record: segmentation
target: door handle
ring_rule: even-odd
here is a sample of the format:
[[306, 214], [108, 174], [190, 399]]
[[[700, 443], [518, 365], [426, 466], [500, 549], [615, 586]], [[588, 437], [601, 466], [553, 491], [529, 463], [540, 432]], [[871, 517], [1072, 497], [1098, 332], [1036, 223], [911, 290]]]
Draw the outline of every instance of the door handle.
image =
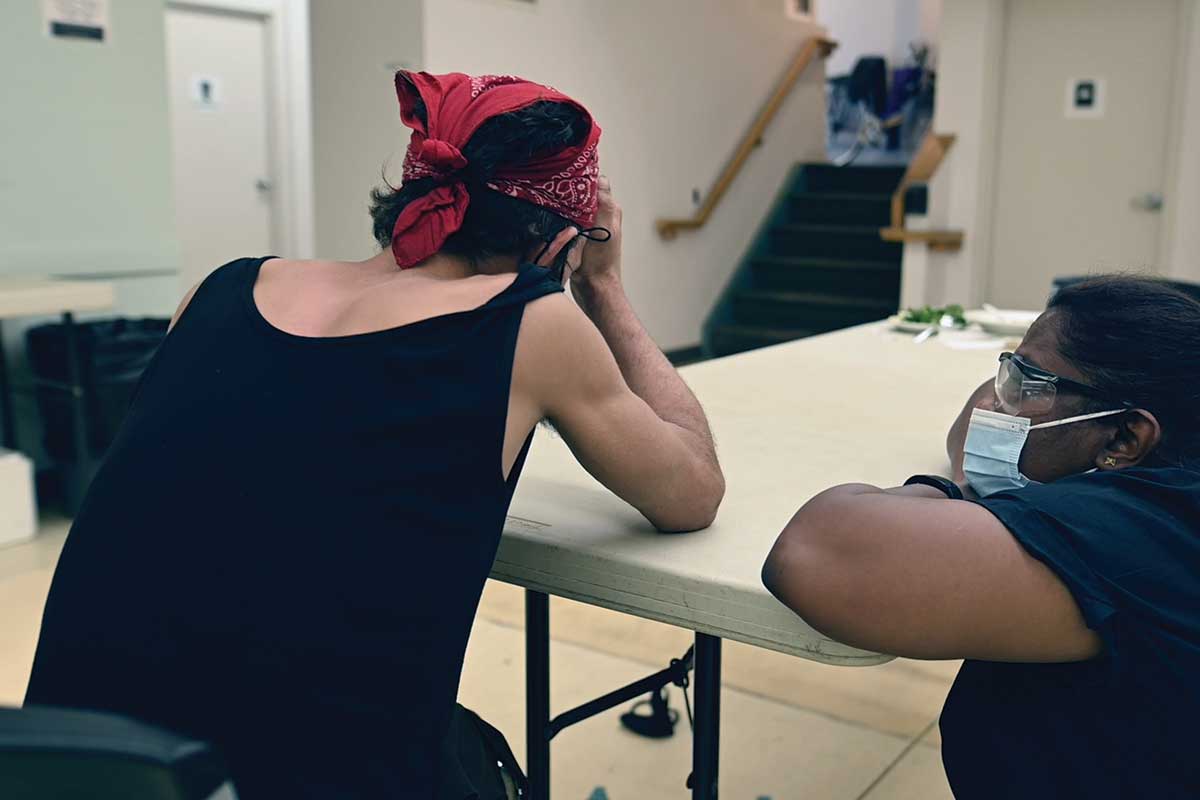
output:
[[1161, 211], [1164, 205], [1164, 195], [1160, 192], [1148, 192], [1141, 195], [1135, 196], [1131, 201], [1132, 208], [1148, 212], [1157, 212]]

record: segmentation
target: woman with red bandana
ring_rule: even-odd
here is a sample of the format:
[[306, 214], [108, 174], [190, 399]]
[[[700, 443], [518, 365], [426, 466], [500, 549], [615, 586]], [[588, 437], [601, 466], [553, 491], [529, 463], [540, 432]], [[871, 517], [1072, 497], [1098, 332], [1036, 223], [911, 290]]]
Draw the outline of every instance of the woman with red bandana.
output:
[[48, 600], [27, 703], [114, 711], [212, 741], [227, 757], [241, 798], [457, 797], [442, 750], [451, 722], [468, 633], [537, 422], [549, 419], [589, 471], [663, 530], [695, 530], [711, 523], [725, 488], [703, 411], [637, 321], [621, 287], [620, 213], [597, 169], [598, 127], [583, 106], [556, 91], [513, 77], [399, 73], [395, 78], [403, 122], [413, 130], [401, 187], [375, 192], [372, 213], [382, 253], [359, 263], [247, 258], [223, 266], [187, 295], [68, 537]]

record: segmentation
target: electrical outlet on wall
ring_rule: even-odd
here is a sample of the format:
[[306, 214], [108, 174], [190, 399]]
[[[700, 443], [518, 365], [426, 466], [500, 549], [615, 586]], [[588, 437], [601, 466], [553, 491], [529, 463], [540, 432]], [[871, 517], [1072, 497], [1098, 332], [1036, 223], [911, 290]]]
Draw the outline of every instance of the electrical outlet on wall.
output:
[[693, 188], [692, 193], [692, 201], [694, 205], [699, 206], [702, 201], [702, 194], [700, 188]]
[[1068, 81], [1066, 89], [1066, 101], [1065, 116], [1070, 119], [1099, 119], [1104, 117], [1106, 112], [1106, 79], [1099, 77], [1073, 78]]

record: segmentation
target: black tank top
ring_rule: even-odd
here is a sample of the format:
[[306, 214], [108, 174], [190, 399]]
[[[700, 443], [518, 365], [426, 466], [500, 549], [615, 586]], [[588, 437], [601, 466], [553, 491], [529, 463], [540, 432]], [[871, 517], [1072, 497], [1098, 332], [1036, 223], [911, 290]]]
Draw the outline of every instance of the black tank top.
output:
[[252, 292], [263, 259], [245, 259], [221, 267], [203, 283], [147, 370], [123, 428], [108, 453], [68, 537], [48, 599], [27, 702], [118, 711], [210, 740], [224, 750], [244, 800], [266, 797], [430, 797], [440, 745], [454, 703], [469, 632], [530, 440], [506, 481], [501, 468], [515, 346], [526, 302], [562, 290], [545, 269], [525, 265], [507, 289], [479, 308], [432, 318], [397, 328], [346, 337], [304, 338], [278, 330], [260, 316]]

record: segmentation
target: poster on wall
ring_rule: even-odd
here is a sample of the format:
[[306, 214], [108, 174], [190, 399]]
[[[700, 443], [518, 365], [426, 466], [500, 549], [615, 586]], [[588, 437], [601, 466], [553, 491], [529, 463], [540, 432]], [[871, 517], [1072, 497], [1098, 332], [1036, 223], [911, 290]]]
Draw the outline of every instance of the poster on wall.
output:
[[109, 0], [42, 0], [44, 22], [47, 34], [53, 37], [81, 39], [102, 42], [106, 39], [109, 29]]

